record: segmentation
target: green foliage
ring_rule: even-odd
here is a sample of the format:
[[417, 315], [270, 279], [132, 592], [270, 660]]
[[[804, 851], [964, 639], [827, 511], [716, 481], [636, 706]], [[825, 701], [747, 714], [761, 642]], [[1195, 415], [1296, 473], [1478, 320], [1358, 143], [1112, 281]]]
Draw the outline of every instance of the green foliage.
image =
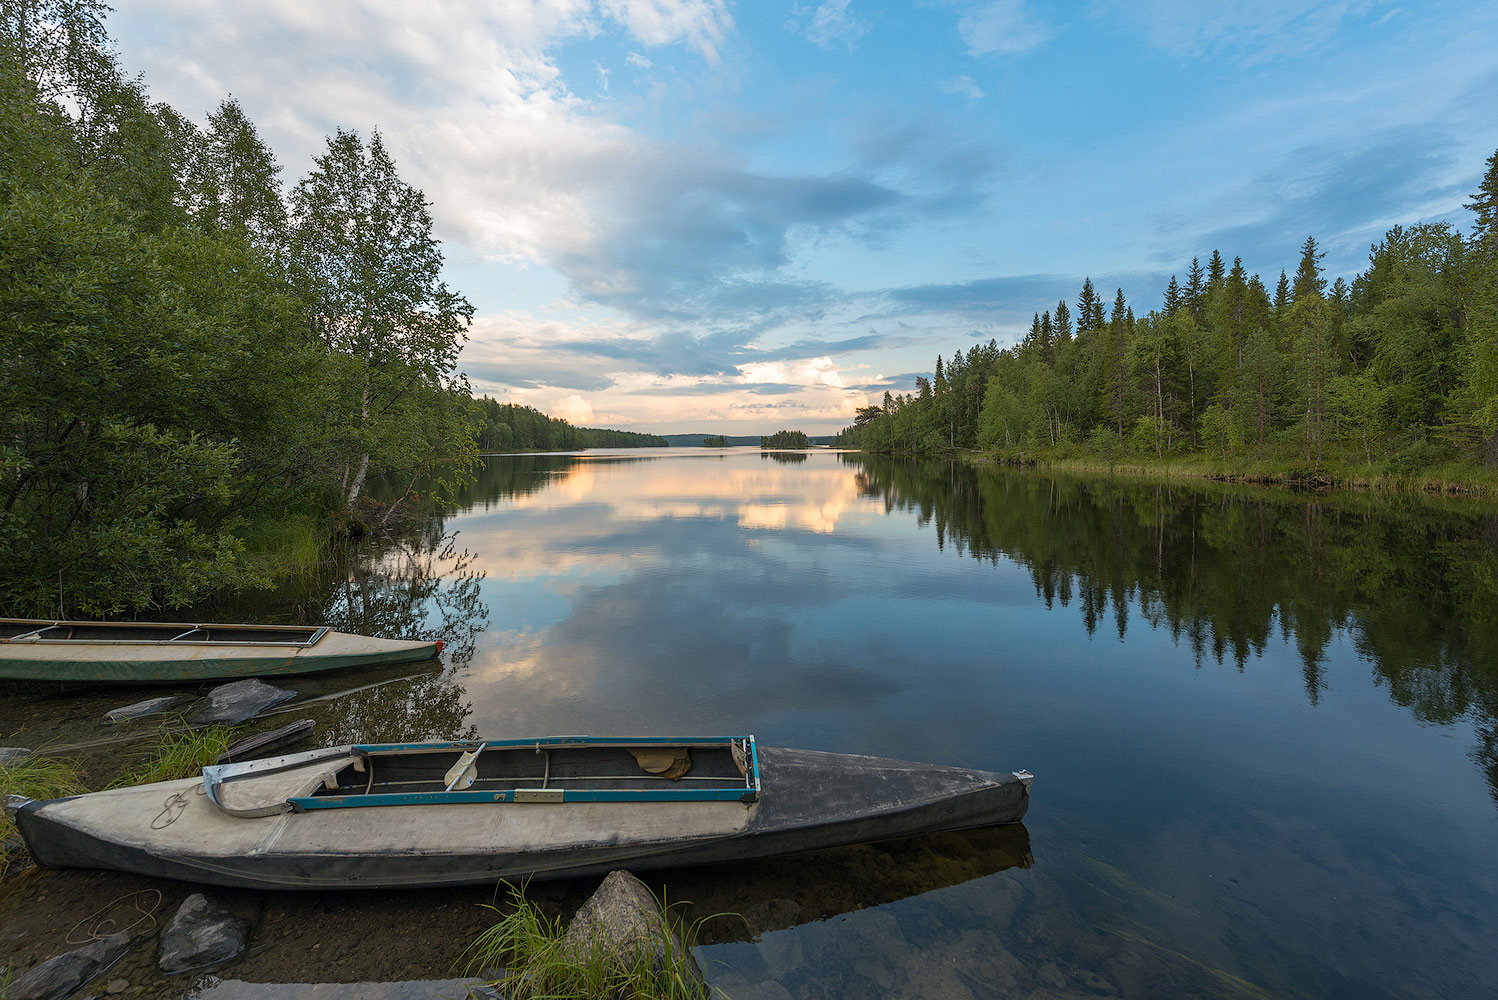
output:
[[728, 447], [728, 440], [726, 436], [706, 436], [702, 443], [702, 447], [717, 448]]
[[400, 182], [377, 137], [367, 148], [351, 133], [338, 132], [316, 170], [298, 188], [295, 240], [291, 239], [273, 157], [237, 104], [226, 100], [201, 132], [118, 69], [102, 24], [107, 8], [93, 0], [0, 3], [0, 316], [0, 607], [12, 614], [122, 615], [195, 603], [214, 591], [263, 583], [273, 564], [244, 557], [243, 525], [288, 515], [321, 519], [351, 505], [367, 475], [416, 475], [472, 457], [475, 409], [453, 366], [470, 307], [436, 278], [441, 258], [420, 193]]
[[810, 440], [804, 432], [792, 430], [782, 430], [770, 435], [761, 437], [760, 442], [761, 448], [772, 449], [804, 449], [810, 447]]
[[197, 775], [203, 767], [215, 763], [233, 741], [236, 730], [231, 727], [214, 725], [205, 728], [163, 733], [153, 748], [142, 755], [136, 764], [122, 773], [107, 786], [111, 788], [180, 779]]
[[670, 444], [664, 437], [652, 434], [612, 429], [582, 428], [583, 448], [625, 448], [666, 447]]
[[1088, 278], [1077, 300], [1076, 337], [1067, 336], [1048, 310], [1036, 313], [1022, 342], [1001, 352], [993, 342], [937, 359], [934, 380], [917, 377], [911, 394], [886, 394], [882, 406], [860, 408], [856, 422], [837, 437], [840, 444], [876, 453], [930, 453], [947, 448], [979, 447], [1011, 458], [1059, 457], [1079, 451], [1112, 463], [1124, 452], [1156, 458], [1202, 456], [1302, 470], [1311, 479], [1326, 465], [1363, 467], [1369, 475], [1414, 476], [1420, 463], [1498, 463], [1498, 222], [1498, 158], [1495, 154], [1472, 205], [1479, 223], [1466, 239], [1445, 222], [1393, 227], [1371, 250], [1368, 268], [1350, 283], [1339, 277], [1328, 286], [1315, 237], [1306, 237], [1293, 276], [1281, 270], [1273, 294], [1235, 258], [1230, 269], [1216, 250], [1205, 268], [1194, 258], [1184, 285], [1171, 278], [1163, 310], [1135, 318], [1120, 288], [1109, 311]]

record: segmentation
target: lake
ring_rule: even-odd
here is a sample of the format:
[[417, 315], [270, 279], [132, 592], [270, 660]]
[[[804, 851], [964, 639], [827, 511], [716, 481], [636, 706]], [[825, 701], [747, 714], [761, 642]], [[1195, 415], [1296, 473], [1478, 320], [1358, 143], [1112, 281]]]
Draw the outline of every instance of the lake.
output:
[[[761, 742], [1036, 774], [1024, 825], [647, 877], [700, 926], [699, 963], [729, 997], [1473, 997], [1492, 994], [1498, 963], [1498, 512], [1458, 501], [1254, 491], [1230, 486], [1061, 477], [954, 463], [740, 449], [665, 449], [489, 458], [451, 516], [355, 551], [314, 575], [206, 611], [245, 621], [318, 621], [375, 634], [440, 636], [448, 641], [441, 670], [368, 672], [295, 680], [292, 709], [317, 720], [319, 742], [586, 734], [753, 733]], [[313, 982], [322, 996], [453, 996], [465, 940], [493, 919], [491, 889], [398, 893], [230, 894], [260, 914], [249, 954], [209, 976], [164, 979], [138, 953], [116, 972], [149, 996], [298, 997]], [[0, 939], [23, 967], [96, 921], [165, 920], [189, 887], [120, 875], [53, 871], [6, 896]], [[0, 742], [79, 747], [95, 777], [136, 751], [97, 721], [104, 711], [154, 692], [23, 689], [0, 705]], [[597, 881], [532, 886], [544, 906], [565, 917]]]

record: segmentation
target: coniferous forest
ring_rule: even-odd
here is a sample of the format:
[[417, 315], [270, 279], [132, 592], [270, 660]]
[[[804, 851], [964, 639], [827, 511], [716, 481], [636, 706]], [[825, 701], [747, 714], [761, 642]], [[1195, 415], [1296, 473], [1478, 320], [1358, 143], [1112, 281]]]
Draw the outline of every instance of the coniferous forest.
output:
[[1060, 301], [1037, 312], [1022, 343], [1002, 351], [993, 340], [936, 360], [934, 379], [918, 378], [914, 394], [885, 395], [882, 404], [862, 408], [837, 443], [877, 453], [933, 454], [953, 449], [981, 449], [1020, 460], [1196, 457], [1220, 468], [1277, 469], [1297, 479], [1461, 477], [1460, 468], [1498, 465], [1498, 156], [1496, 152], [1470, 205], [1477, 220], [1467, 235], [1442, 222], [1393, 227], [1369, 252], [1368, 267], [1349, 282], [1324, 275], [1316, 238], [1307, 236], [1295, 265], [1267, 281], [1215, 250], [1172, 277], [1158, 302], [1132, 305], [1120, 288], [1110, 297], [1087, 279], [1074, 302]]

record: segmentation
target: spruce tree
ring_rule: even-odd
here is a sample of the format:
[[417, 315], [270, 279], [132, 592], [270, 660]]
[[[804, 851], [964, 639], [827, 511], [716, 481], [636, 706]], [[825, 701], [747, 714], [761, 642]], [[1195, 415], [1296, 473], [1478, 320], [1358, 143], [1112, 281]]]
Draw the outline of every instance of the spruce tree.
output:
[[1188, 274], [1188, 278], [1183, 295], [1184, 303], [1194, 318], [1199, 318], [1205, 302], [1205, 273], [1197, 258], [1193, 257]]
[[1172, 274], [1165, 293], [1163, 308], [1166, 315], [1173, 315], [1181, 305], [1181, 291], [1176, 276]]
[[1207, 293], [1209, 298], [1223, 287], [1226, 269], [1220, 252], [1214, 249], [1208, 263], [1207, 270]]
[[1089, 276], [1084, 282], [1077, 304], [1077, 330], [1079, 334], [1085, 331], [1099, 329], [1101, 325], [1102, 306]]
[[1473, 201], [1463, 206], [1475, 213], [1477, 217], [1474, 226], [1472, 236], [1475, 243], [1498, 230], [1498, 150], [1487, 161], [1487, 169], [1477, 191], [1473, 196]]
[[1053, 322], [1053, 327], [1057, 340], [1062, 343], [1068, 343], [1072, 336], [1072, 327], [1069, 309], [1065, 300], [1063, 299], [1058, 301], [1055, 311]]
[[1314, 237], [1308, 235], [1301, 248], [1301, 258], [1291, 292], [1291, 302], [1301, 302], [1308, 298], [1322, 298], [1326, 283], [1320, 274], [1319, 262], [1325, 253], [1319, 253]]

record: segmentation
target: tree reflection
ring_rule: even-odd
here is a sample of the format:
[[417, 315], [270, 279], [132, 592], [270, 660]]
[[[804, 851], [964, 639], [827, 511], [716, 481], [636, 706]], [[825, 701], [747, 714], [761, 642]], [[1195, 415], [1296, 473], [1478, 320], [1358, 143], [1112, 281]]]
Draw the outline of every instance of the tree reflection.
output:
[[1348, 637], [1395, 701], [1425, 723], [1448, 724], [1465, 717], [1475, 721], [1479, 737], [1474, 756], [1498, 799], [1498, 614], [1498, 515], [1469, 505], [1443, 505], [1365, 495], [1308, 496], [1211, 484], [1183, 485], [1053, 477], [948, 463], [922, 463], [846, 453], [861, 495], [882, 499], [886, 510], [905, 510], [936, 526], [938, 544], [992, 563], [1004, 559], [1026, 567], [1045, 606], [1075, 606], [1090, 634], [1111, 614], [1120, 638], [1127, 632], [1131, 608], [1190, 650], [1198, 668], [1208, 658], [1243, 667], [1277, 635], [1294, 643], [1300, 657], [1307, 699], [1317, 705], [1327, 689], [1327, 649], [1339, 634]]

